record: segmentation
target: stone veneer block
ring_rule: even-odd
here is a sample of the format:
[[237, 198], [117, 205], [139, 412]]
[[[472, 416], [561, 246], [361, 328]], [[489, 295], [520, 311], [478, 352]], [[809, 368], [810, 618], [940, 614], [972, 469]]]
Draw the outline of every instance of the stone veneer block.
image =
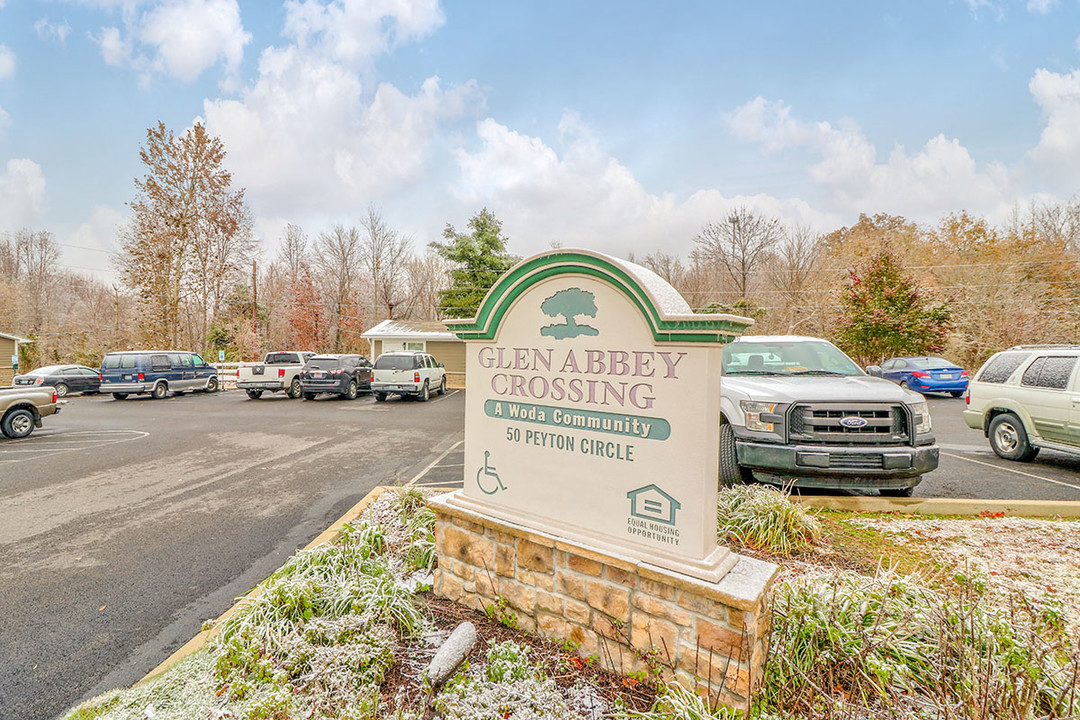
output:
[[647, 668], [646, 659], [686, 686], [734, 708], [746, 710], [752, 690], [761, 677], [768, 635], [767, 591], [779, 568], [774, 564], [739, 556], [731, 570], [720, 581], [712, 583], [624, 556], [617, 556], [525, 527], [450, 505], [437, 496], [428, 502], [436, 514], [436, 546], [441, 558], [435, 572], [434, 593], [480, 611], [503, 598], [521, 630], [556, 640], [576, 641], [580, 656], [595, 656], [605, 667], [620, 672], [636, 672]]

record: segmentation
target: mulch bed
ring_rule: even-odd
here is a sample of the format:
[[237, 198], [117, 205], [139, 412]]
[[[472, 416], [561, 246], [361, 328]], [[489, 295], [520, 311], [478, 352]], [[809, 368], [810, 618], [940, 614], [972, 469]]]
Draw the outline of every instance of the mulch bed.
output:
[[[490, 645], [510, 640], [533, 649], [533, 657], [542, 662], [548, 677], [565, 689], [581, 682], [591, 685], [610, 706], [621, 700], [621, 704], [629, 710], [643, 712], [651, 708], [656, 698], [655, 685], [605, 670], [595, 662], [585, 662], [572, 652], [568, 653], [560, 644], [507, 627], [492, 620], [482, 613], [427, 593], [424, 598], [439, 630], [450, 631], [465, 621], [473, 623], [477, 631], [477, 641], [468, 658], [469, 663], [482, 662]], [[428, 700], [426, 690], [421, 684], [422, 673], [436, 649], [422, 642], [416, 646], [401, 649], [400, 657], [388, 674], [382, 687], [382, 698], [391, 708], [397, 702], [416, 709], [425, 707]]]

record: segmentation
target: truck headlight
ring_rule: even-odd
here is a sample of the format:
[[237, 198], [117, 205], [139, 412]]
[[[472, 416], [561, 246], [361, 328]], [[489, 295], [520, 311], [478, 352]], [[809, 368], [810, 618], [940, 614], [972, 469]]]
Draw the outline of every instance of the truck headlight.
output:
[[930, 433], [932, 428], [931, 418], [927, 401], [910, 405], [912, 413], [915, 417], [915, 432], [917, 435]]
[[761, 419], [761, 415], [767, 413], [772, 413], [776, 407], [776, 403], [768, 403], [740, 400], [740, 405], [746, 417], [745, 424], [746, 429], [757, 431], [773, 432], [774, 426], [772, 422], [766, 422]]

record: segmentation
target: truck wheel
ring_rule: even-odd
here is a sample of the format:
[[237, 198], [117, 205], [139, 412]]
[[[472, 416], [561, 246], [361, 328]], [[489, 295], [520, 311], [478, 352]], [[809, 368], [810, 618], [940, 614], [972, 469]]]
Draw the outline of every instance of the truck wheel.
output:
[[1022, 423], [1013, 413], [1004, 413], [995, 417], [991, 422], [989, 428], [989, 441], [992, 449], [999, 456], [1006, 459], [1024, 462], [1034, 459], [1038, 452], [1038, 448], [1032, 447]]
[[426, 380], [417, 396], [417, 399], [422, 402], [426, 402], [430, 396], [429, 388]]
[[246, 392], [249, 398], [253, 400], [257, 400], [263, 395], [263, 391], [259, 389], [247, 389]]
[[114, 399], [117, 400], [124, 400], [128, 397], [126, 393], [112, 393]]
[[216, 376], [212, 376], [208, 379], [205, 391], [209, 393], [217, 392], [219, 385], [218, 380]]
[[157, 401], [166, 397], [168, 390], [167, 385], [163, 382], [156, 383], [151, 393], [151, 397]]
[[301, 396], [300, 382], [298, 377], [294, 377], [287, 391], [288, 398], [295, 399]]
[[738, 465], [734, 433], [729, 423], [724, 423], [720, 428], [719, 454], [718, 483], [720, 487], [730, 487], [742, 481], [742, 474]]
[[387, 393], [383, 392], [374, 392], [374, 395], [376, 402], [385, 402], [387, 397]]
[[355, 380], [351, 380], [348, 386], [345, 394], [345, 398], [349, 400], [353, 400], [357, 397], [358, 391], [357, 384]]
[[35, 426], [34, 416], [32, 412], [24, 408], [18, 408], [9, 412], [0, 423], [0, 431], [9, 438], [16, 439], [27, 437], [32, 433]]
[[890, 497], [912, 497], [914, 489], [914, 487], [909, 487], [905, 488], [883, 488], [879, 490], [881, 496]]
[[440, 385], [436, 393], [441, 396], [446, 394], [446, 379], [445, 374], [441, 380]]

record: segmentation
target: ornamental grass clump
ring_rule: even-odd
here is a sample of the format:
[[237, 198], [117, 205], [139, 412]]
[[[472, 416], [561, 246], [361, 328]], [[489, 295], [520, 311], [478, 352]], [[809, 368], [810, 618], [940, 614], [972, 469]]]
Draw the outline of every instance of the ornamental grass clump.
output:
[[982, 583], [961, 577], [946, 589], [931, 588], [919, 580], [881, 569], [872, 577], [849, 572], [791, 579], [778, 585], [772, 600], [773, 624], [762, 690], [756, 700], [757, 708], [789, 717], [826, 718], [869, 716], [1020, 720], [1077, 717], [1080, 712], [1077, 641], [1066, 634], [1055, 602], [1018, 598], [1007, 611], [988, 604]]
[[718, 536], [721, 542], [737, 542], [749, 548], [785, 555], [802, 552], [811, 548], [822, 532], [821, 523], [803, 508], [791, 502], [785, 494], [771, 487], [760, 485], [741, 485], [722, 489], [718, 493]]

